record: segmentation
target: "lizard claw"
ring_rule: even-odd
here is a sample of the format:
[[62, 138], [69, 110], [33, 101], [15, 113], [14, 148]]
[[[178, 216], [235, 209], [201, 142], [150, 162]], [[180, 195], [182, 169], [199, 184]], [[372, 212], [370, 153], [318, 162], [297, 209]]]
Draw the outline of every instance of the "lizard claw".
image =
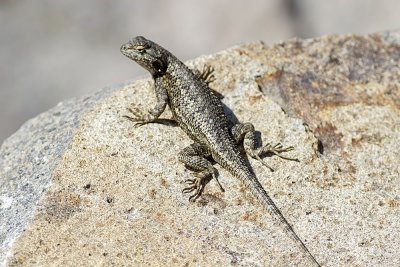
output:
[[271, 146], [269, 142], [266, 146], [268, 146], [269, 150], [273, 151], [277, 153], [289, 152], [290, 151], [294, 149], [294, 148], [295, 147], [291, 146], [285, 148], [281, 143], [277, 143], [276, 145], [271, 148]]
[[141, 126], [145, 124], [143, 121], [138, 121], [138, 119], [136, 118], [125, 115], [123, 115], [123, 117], [133, 122], [134, 122], [134, 127], [136, 128]]
[[195, 184], [195, 179], [186, 179], [185, 182], [187, 185], [191, 185]]
[[193, 192], [196, 188], [194, 187], [187, 187], [183, 189], [182, 192], [183, 194], [184, 192], [184, 194]]
[[141, 127], [142, 126], [150, 122], [141, 121], [140, 122], [136, 122], [134, 125], [135, 128]]

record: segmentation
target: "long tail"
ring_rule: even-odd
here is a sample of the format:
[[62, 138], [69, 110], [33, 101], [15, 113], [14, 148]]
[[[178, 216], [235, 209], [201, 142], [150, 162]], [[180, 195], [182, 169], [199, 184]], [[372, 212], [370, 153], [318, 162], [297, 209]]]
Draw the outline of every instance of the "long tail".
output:
[[242, 180], [247, 187], [253, 194], [262, 204], [266, 210], [273, 218], [285, 231], [288, 235], [304, 252], [313, 264], [320, 267], [320, 265], [302, 241], [282, 214], [281, 212], [256, 178], [254, 174], [245, 172], [239, 175]]

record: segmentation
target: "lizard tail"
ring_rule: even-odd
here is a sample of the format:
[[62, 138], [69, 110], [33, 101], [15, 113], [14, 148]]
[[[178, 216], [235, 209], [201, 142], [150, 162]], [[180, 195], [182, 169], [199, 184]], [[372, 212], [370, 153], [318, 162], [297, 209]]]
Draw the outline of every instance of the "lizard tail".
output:
[[288, 235], [304, 252], [313, 264], [315, 266], [320, 266], [320, 265], [299, 237], [295, 232], [292, 227], [289, 223], [285, 218], [281, 212], [256, 178], [254, 174], [245, 171], [242, 175], [239, 175], [246, 186], [252, 193], [262, 204], [265, 209], [273, 218], [285, 231]]

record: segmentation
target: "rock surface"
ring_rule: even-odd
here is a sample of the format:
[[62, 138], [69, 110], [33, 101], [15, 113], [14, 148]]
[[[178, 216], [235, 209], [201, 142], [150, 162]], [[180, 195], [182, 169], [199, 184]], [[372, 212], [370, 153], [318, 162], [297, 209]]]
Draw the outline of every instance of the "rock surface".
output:
[[[2, 145], [0, 152], [0, 264], [12, 266], [48, 266], [173, 265], [307, 266], [307, 260], [278, 227], [274, 225], [262, 208], [241, 183], [219, 167], [220, 180], [226, 190], [223, 194], [213, 180], [209, 183], [201, 200], [190, 204], [182, 193], [183, 180], [192, 176], [177, 160], [177, 153], [191, 142], [179, 128], [161, 124], [152, 124], [137, 128], [122, 117], [130, 105], [147, 107], [155, 102], [151, 79], [144, 79], [102, 91], [85, 99], [68, 101], [29, 121]], [[400, 153], [398, 149], [400, 142], [400, 33], [391, 32], [366, 36], [330, 36], [308, 40], [291, 40], [272, 46], [257, 43], [231, 48], [212, 56], [205, 56], [187, 64], [194, 68], [201, 68], [205, 63], [215, 68], [216, 81], [211, 86], [224, 95], [223, 101], [240, 121], [251, 121], [261, 133], [263, 141], [295, 146], [295, 150], [288, 155], [301, 159], [299, 163], [272, 157], [264, 159], [277, 170], [272, 173], [258, 162], [251, 161], [257, 176], [310, 250], [323, 266], [400, 266], [400, 224]], [[172, 118], [167, 110], [161, 117]]]

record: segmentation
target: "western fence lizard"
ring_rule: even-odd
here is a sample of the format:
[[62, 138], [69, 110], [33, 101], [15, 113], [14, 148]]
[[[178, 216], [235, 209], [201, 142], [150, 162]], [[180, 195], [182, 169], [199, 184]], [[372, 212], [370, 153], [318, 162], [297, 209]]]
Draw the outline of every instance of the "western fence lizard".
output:
[[211, 158], [236, 177], [240, 179], [261, 203], [266, 210], [304, 252], [315, 266], [320, 266], [316, 260], [298, 236], [259, 182], [241, 152], [240, 143], [242, 143], [246, 154], [262, 162], [260, 157], [264, 154], [271, 153], [285, 159], [290, 159], [280, 154], [293, 149], [293, 147], [284, 148], [280, 143], [274, 146], [268, 145], [257, 149], [254, 126], [250, 123], [238, 123], [233, 126], [224, 112], [222, 103], [217, 95], [209, 88], [208, 84], [212, 79], [212, 72], [208, 69], [202, 73], [190, 70], [186, 65], [165, 49], [153, 42], [139, 36], [122, 45], [120, 50], [126, 56], [135, 61], [150, 72], [154, 80], [157, 103], [151, 110], [144, 112], [136, 108], [130, 110], [134, 116], [126, 116], [139, 126], [156, 121], [168, 104], [177, 123], [194, 142], [179, 153], [178, 157], [189, 169], [194, 170], [195, 178], [186, 180], [188, 186], [183, 192], [195, 192], [189, 199], [193, 201], [200, 196], [206, 184], [213, 178], [217, 178], [217, 171], [208, 159]]

